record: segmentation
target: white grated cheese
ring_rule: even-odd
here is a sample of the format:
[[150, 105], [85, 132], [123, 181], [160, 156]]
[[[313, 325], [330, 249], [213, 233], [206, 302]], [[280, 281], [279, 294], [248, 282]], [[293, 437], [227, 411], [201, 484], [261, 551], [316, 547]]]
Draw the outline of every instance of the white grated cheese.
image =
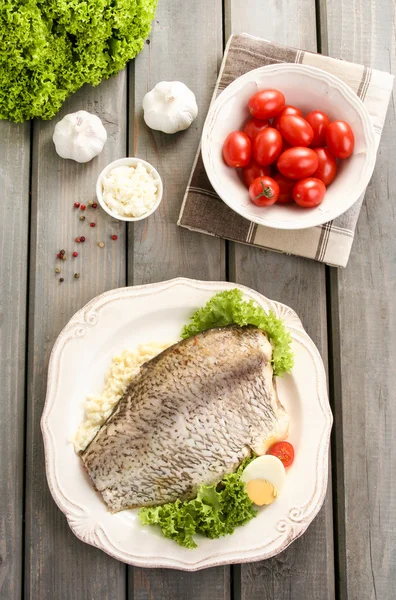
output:
[[137, 347], [135, 351], [124, 351], [120, 355], [113, 357], [109, 371], [105, 378], [105, 387], [101, 394], [94, 396], [88, 396], [84, 405], [84, 419], [72, 441], [76, 452], [85, 449], [100, 428], [112, 412], [115, 406], [121, 398], [130, 382], [139, 372], [142, 365], [156, 356], [161, 352], [170, 346], [173, 342], [160, 343], [158, 342], [148, 342]]
[[118, 215], [126, 217], [141, 217], [148, 213], [154, 206], [157, 200], [158, 181], [151, 172], [149, 172], [143, 164], [139, 162], [134, 166], [119, 166], [114, 168], [102, 177], [103, 200], [112, 212]]

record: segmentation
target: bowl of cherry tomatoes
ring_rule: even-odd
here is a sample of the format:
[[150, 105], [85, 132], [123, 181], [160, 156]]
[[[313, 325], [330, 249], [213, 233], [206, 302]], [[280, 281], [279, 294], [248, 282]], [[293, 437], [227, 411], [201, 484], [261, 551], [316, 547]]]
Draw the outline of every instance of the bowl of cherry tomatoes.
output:
[[204, 127], [202, 139], [202, 157], [209, 180], [220, 198], [235, 211], [250, 221], [273, 228], [294, 230], [317, 226], [332, 220], [346, 211], [358, 200], [368, 184], [375, 165], [376, 147], [373, 127], [367, 109], [349, 86], [331, 74], [310, 66], [286, 63], [267, 66], [248, 72], [229, 85], [219, 96], [210, 108]]

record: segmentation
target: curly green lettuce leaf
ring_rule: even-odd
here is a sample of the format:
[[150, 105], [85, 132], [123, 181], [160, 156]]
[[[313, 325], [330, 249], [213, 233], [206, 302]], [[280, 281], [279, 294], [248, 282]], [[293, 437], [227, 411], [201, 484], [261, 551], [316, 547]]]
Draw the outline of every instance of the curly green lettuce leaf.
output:
[[104, 79], [112, 76], [125, 67], [128, 61], [135, 57], [142, 49], [149, 32], [158, 0], [3, 0], [0, 5], [0, 112], [0, 118], [19, 122], [36, 117], [50, 119], [56, 114], [67, 97], [86, 83], [96, 86]]
[[231, 324], [235, 324], [240, 326], [253, 325], [265, 331], [273, 347], [272, 361], [274, 374], [278, 376], [290, 371], [294, 363], [294, 356], [291, 347], [291, 337], [283, 321], [275, 316], [273, 311], [267, 312], [253, 300], [244, 300], [242, 291], [236, 288], [218, 293], [209, 300], [206, 305], [195, 312], [190, 319], [190, 323], [183, 328], [182, 338], [187, 338], [214, 327], [223, 327]]
[[201, 485], [195, 499], [183, 502], [179, 500], [160, 506], [140, 509], [139, 516], [142, 524], [159, 526], [164, 536], [187, 548], [195, 548], [197, 545], [193, 537], [197, 533], [213, 539], [233, 533], [236, 527], [243, 525], [256, 516], [257, 512], [246, 493], [244, 484], [240, 478], [243, 470], [254, 457], [250, 457], [243, 462], [235, 473], [226, 475], [219, 484], [210, 486]]

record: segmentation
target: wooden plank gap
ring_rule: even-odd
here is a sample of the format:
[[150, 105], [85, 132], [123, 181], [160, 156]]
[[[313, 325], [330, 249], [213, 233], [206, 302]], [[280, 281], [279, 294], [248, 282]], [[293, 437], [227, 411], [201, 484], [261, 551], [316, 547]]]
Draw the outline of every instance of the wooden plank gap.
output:
[[331, 267], [326, 267], [326, 287], [328, 334], [328, 366], [329, 398], [334, 420], [331, 436], [331, 458], [332, 468], [331, 472], [332, 484], [333, 513], [334, 551], [334, 566], [335, 592], [337, 600], [347, 600], [346, 582], [347, 578], [345, 525], [345, 513], [344, 464], [343, 440], [342, 393], [340, 361], [340, 328], [338, 294], [338, 270]]
[[235, 564], [231, 566], [231, 585], [230, 594], [231, 592], [230, 600], [241, 600], [242, 596], [241, 581], [241, 564]]
[[[29, 343], [29, 325], [30, 271], [31, 256], [29, 250], [27, 253], [26, 276], [25, 324], [26, 322], [25, 337], [25, 370], [24, 393], [24, 417], [23, 440], [23, 489], [22, 512], [23, 517], [22, 524], [22, 554], [21, 577], [21, 599], [25, 598], [25, 553], [26, 505], [27, 469], [27, 443], [28, 429], [27, 424], [28, 402], [28, 361], [29, 357], [28, 353]], [[29, 154], [29, 161], [28, 200], [28, 212], [27, 221], [28, 225], [27, 236], [27, 249], [30, 249], [31, 239], [32, 200], [33, 162], [34, 119], [29, 124], [30, 133]]]

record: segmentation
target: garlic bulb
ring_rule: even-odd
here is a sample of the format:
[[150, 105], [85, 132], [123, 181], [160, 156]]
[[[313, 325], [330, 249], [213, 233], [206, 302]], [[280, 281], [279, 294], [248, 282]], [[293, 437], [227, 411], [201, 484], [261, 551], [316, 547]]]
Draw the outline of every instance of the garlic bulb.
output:
[[198, 113], [198, 109], [194, 93], [183, 83], [178, 81], [170, 82], [163, 81], [159, 83], [149, 92], [145, 96], [143, 100], [144, 119], [147, 125], [152, 129], [159, 130], [165, 133], [171, 134], [188, 128], [196, 117]]
[[56, 124], [53, 136], [56, 152], [63, 158], [71, 159], [80, 163], [84, 163], [89, 161], [101, 152], [107, 139], [107, 133], [99, 117], [84, 110], [81, 110], [74, 113], [69, 114]]

